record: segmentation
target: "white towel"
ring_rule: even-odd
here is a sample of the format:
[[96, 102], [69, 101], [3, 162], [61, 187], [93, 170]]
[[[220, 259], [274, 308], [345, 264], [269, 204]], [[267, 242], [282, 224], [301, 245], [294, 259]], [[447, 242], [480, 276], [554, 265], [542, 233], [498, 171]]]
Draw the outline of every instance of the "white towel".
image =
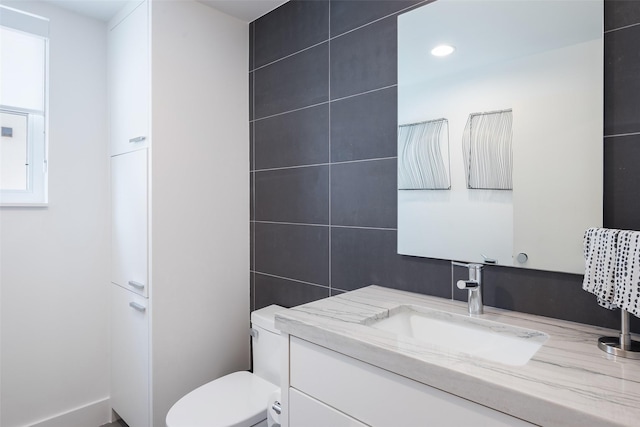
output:
[[589, 228], [585, 233], [583, 242], [584, 246], [585, 266], [585, 272], [583, 284], [583, 289], [598, 296], [598, 304], [605, 308], [612, 309], [618, 307], [613, 303], [615, 294], [615, 281], [617, 248], [619, 230], [615, 229], [595, 228]]
[[625, 230], [618, 233], [617, 257], [616, 261], [617, 265], [615, 285], [615, 295], [613, 300], [613, 304], [635, 315], [640, 317], [640, 309], [639, 305], [640, 293], [640, 232], [636, 231]]

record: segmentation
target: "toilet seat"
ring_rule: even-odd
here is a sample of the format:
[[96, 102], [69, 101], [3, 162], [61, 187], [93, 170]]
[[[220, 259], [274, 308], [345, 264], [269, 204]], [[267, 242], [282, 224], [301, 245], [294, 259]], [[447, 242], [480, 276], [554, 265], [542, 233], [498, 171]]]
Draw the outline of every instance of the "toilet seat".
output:
[[245, 427], [252, 426], [267, 418], [266, 408], [269, 395], [280, 387], [246, 371], [241, 371], [230, 374], [205, 384], [189, 393], [176, 402], [167, 414], [166, 421], [167, 427]]

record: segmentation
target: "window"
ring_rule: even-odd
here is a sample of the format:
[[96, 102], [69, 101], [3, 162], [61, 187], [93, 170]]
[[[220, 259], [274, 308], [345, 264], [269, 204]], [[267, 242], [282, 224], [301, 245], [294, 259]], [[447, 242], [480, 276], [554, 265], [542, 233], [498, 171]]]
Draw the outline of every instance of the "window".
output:
[[47, 203], [47, 140], [48, 20], [0, 5], [0, 97], [0, 121], [1, 129], [0, 152], [0, 204], [4, 206], [19, 205], [38, 205]]

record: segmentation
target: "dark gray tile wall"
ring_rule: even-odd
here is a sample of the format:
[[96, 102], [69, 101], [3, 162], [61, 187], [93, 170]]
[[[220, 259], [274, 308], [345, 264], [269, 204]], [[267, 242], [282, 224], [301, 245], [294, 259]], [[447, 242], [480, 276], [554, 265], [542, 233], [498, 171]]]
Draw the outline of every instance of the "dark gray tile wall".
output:
[[342, 99], [331, 103], [331, 161], [336, 162], [377, 158], [395, 157], [397, 153], [396, 131], [397, 125], [397, 89], [396, 86]]
[[254, 75], [254, 110], [255, 118], [259, 119], [320, 103], [328, 101], [328, 67], [329, 43], [325, 42], [319, 45], [283, 59], [279, 61], [255, 70]]
[[[258, 308], [274, 303], [291, 306], [373, 284], [448, 298], [466, 299], [466, 294], [455, 288], [455, 281], [466, 276], [466, 271], [443, 260], [402, 256], [396, 254], [396, 189], [397, 13], [429, 1], [291, 1], [250, 24], [250, 55], [252, 152], [252, 253], [251, 308]], [[640, 1], [606, 1], [605, 6], [605, 123], [604, 130], [605, 176], [604, 214], [606, 227], [640, 229], [640, 64]], [[581, 290], [582, 276], [569, 274], [490, 266], [485, 269], [484, 299], [488, 305], [608, 327], [619, 327], [618, 313], [599, 308], [590, 294]], [[637, 319], [632, 319], [633, 330], [640, 330]]]
[[329, 158], [328, 146], [329, 142], [329, 104], [325, 103], [317, 106], [275, 116], [255, 122], [255, 129], [257, 137], [255, 146], [256, 152], [256, 169], [278, 168], [292, 166], [310, 165], [327, 163]]

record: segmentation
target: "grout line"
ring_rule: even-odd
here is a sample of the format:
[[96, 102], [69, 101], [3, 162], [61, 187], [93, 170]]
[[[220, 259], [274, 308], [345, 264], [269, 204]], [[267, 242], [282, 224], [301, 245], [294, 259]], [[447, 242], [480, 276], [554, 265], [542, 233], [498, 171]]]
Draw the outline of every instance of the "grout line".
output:
[[[255, 72], [252, 72], [252, 85], [253, 87], [251, 103], [252, 103], [253, 119], [254, 119], [250, 124], [252, 127], [253, 140], [252, 138], [252, 161], [253, 169], [255, 169], [256, 153], [256, 149], [255, 142], [256, 138], [255, 125], [255, 117], [256, 113], [255, 106], [255, 94], [256, 90], [255, 79]], [[252, 180], [252, 193], [251, 191], [253, 202], [252, 204], [253, 208], [253, 217], [255, 220], [256, 214], [256, 197], [255, 176], [255, 172], [251, 174]], [[252, 227], [250, 222], [250, 232], [253, 234], [252, 237], [253, 244], [251, 249], [253, 253], [253, 269], [255, 270], [256, 258], [256, 253], [255, 248], [256, 244], [255, 233], [255, 222]], [[255, 21], [253, 24], [252, 39], [253, 37], [252, 43], [253, 47], [252, 52], [252, 61], [255, 69], [255, 56], [256, 46], [255, 42], [256, 26]], [[256, 306], [256, 298], [255, 275], [255, 271], [250, 273], [253, 275], [251, 294], [253, 300], [252, 305], [255, 310]]]
[[604, 138], [613, 138], [618, 137], [633, 136], [640, 135], [640, 132], [633, 132], [629, 133], [617, 134], [608, 135], [604, 135]]
[[[258, 118], [255, 117], [255, 108], [254, 111], [254, 119], [249, 122], [254, 122], [264, 120], [291, 113], [328, 104], [332, 102], [336, 102], [341, 101], [359, 96], [368, 94], [376, 92], [395, 87], [397, 87], [397, 83], [392, 85], [390, 85], [378, 88], [368, 90], [354, 94], [341, 97], [302, 107], [290, 110], [285, 111], [267, 116]], [[255, 91], [255, 73], [254, 75], [254, 93]]]
[[[259, 224], [287, 225], [300, 226], [323, 227], [332, 228], [355, 229], [373, 230], [386, 231], [397, 231], [397, 228], [374, 227], [366, 226], [343, 225], [329, 224], [298, 223], [292, 222], [273, 221], [257, 220], [251, 220], [252, 223]], [[254, 259], [254, 265], [255, 263], [255, 257]]]
[[[328, 231], [328, 273], [329, 295], [331, 297], [332, 281], [332, 252], [331, 248], [332, 242], [331, 238], [332, 232], [332, 218], [331, 214], [332, 210], [332, 206], [331, 202], [332, 196], [331, 188], [332, 178], [331, 164], [332, 160], [331, 141], [331, 102], [329, 102], [328, 107], [328, 158], [329, 162], [328, 171], [328, 222], [329, 226]], [[328, 5], [328, 34], [329, 38], [328, 43], [328, 99], [331, 100], [331, 42], [330, 38], [331, 32], [331, 3], [329, 0]]]
[[397, 156], [392, 156], [388, 157], [373, 158], [367, 159], [349, 160], [333, 162], [332, 164], [336, 165], [343, 164], [357, 163], [368, 162], [376, 161], [391, 160], [397, 159]]
[[255, 270], [254, 269], [253, 273], [265, 276], [272, 277], [285, 280], [292, 281], [305, 284], [323, 288], [326, 289], [328, 288], [327, 285], [323, 285], [315, 283], [305, 281], [288, 277], [276, 275]]
[[606, 34], [634, 27], [640, 25], [640, 23], [633, 23], [635, 24], [631, 24], [621, 27], [612, 29], [604, 31], [603, 34]]
[[364, 95], [383, 90], [395, 87], [397, 87], [397, 83], [395, 84], [389, 85], [382, 87], [377, 88], [368, 90], [354, 94], [336, 98], [334, 99], [330, 99], [330, 102], [335, 102], [340, 101], [359, 96]]
[[252, 172], [265, 172], [283, 170], [302, 168], [313, 167], [327, 166], [330, 164], [328, 163], [319, 163], [315, 164], [302, 165], [288, 166], [270, 168], [256, 169]]
[[393, 160], [397, 159], [397, 156], [393, 156], [391, 157], [386, 157], [366, 159], [350, 160], [340, 161], [328, 163], [322, 163], [305, 165], [301, 165], [280, 167], [259, 169], [256, 169], [250, 172], [265, 172], [283, 170], [302, 168], [311, 167], [315, 167], [337, 165], [346, 164], [367, 162], [389, 160]]
[[330, 226], [334, 228], [355, 229], [377, 230], [382, 231], [397, 231], [397, 228], [374, 227], [362, 226], [337, 225], [336, 225], [335, 225]]
[[[290, 110], [278, 113], [263, 117], [257, 118], [255, 116], [255, 110], [254, 113], [254, 118], [253, 122], [259, 121], [272, 118], [283, 115], [299, 111], [327, 104], [331, 101], [324, 101], [322, 102]], [[254, 88], [254, 93], [255, 91], [255, 86]]]
[[[310, 46], [307, 47], [295, 52], [288, 54], [285, 56], [279, 58], [268, 63], [255, 68], [251, 71], [256, 71], [274, 64], [301, 53], [321, 45], [324, 43], [327, 43], [329, 39], [327, 39]], [[255, 66], [255, 59], [254, 61], [254, 68]], [[254, 31], [255, 33], [255, 28]]]
[[323, 227], [329, 227], [329, 225], [327, 224], [321, 224], [303, 223], [287, 222], [275, 221], [253, 220], [252, 222], [256, 223], [257, 224], [266, 224], [285, 225], [302, 226]]

